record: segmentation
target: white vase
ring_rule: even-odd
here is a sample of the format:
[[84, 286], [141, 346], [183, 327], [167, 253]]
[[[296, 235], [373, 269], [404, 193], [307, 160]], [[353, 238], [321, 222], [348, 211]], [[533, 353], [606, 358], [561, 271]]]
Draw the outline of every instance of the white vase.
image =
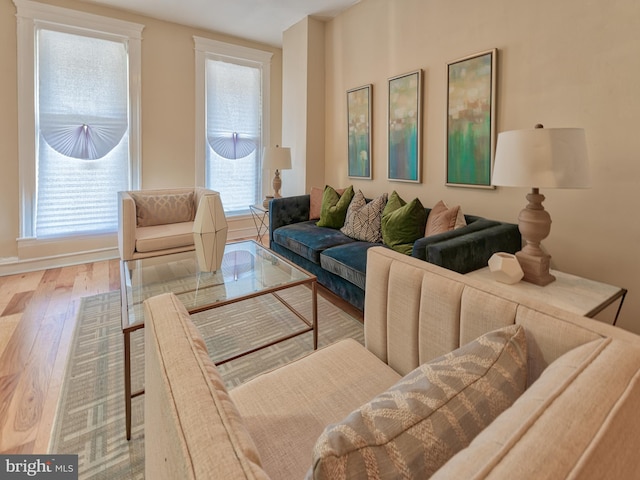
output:
[[488, 265], [491, 272], [496, 281], [508, 284], [513, 284], [518, 282], [523, 278], [524, 273], [515, 255], [503, 252], [499, 252], [492, 255], [488, 262]]

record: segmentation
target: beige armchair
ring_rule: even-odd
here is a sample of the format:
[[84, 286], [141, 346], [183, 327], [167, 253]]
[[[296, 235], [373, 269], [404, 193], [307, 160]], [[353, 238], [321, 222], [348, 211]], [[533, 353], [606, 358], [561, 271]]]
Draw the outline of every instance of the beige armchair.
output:
[[185, 251], [194, 250], [193, 223], [201, 197], [205, 194], [212, 194], [216, 192], [200, 187], [186, 188], [161, 189], [118, 192], [118, 218], [119, 222], [118, 235], [119, 252], [121, 260], [129, 260]]

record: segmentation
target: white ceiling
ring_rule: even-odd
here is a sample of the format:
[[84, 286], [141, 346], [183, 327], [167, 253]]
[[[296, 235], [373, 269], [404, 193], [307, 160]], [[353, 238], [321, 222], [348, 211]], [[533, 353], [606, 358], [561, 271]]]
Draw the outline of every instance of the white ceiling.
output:
[[282, 47], [282, 32], [307, 16], [311, 15], [322, 18], [332, 18], [360, 0], [82, 0], [86, 2], [105, 5], [159, 19], [218, 32], [256, 41], [278, 47]]

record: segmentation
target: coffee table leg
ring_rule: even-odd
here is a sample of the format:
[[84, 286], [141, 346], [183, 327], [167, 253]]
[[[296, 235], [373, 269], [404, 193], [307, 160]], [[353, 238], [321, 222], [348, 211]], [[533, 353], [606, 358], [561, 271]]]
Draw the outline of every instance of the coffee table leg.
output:
[[131, 369], [130, 346], [130, 332], [126, 331], [124, 332], [124, 352], [125, 356], [124, 361], [125, 373], [124, 371], [125, 383], [125, 405], [126, 437], [129, 441], [131, 437], [131, 405], [132, 401], [131, 390]]
[[316, 350], [318, 346], [318, 329], [317, 306], [317, 283], [313, 281], [312, 286], [312, 304], [313, 326], [313, 336], [314, 350]]

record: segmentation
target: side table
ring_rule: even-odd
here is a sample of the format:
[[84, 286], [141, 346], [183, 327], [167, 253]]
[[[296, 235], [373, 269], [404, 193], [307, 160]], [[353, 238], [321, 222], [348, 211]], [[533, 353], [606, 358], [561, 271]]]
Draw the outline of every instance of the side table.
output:
[[250, 205], [250, 209], [254, 223], [257, 232], [256, 241], [262, 244], [262, 239], [264, 235], [268, 230], [268, 218], [269, 210], [262, 205], [257, 204], [255, 205]]
[[612, 325], [616, 323], [626, 295], [627, 289], [587, 279], [551, 269], [551, 273], [557, 280], [545, 286], [539, 286], [529, 282], [521, 281], [512, 285], [497, 282], [490, 271], [488, 267], [465, 274], [483, 281], [499, 283], [506, 288], [531, 296], [538, 300], [581, 315], [592, 318], [614, 302], [620, 300]]

